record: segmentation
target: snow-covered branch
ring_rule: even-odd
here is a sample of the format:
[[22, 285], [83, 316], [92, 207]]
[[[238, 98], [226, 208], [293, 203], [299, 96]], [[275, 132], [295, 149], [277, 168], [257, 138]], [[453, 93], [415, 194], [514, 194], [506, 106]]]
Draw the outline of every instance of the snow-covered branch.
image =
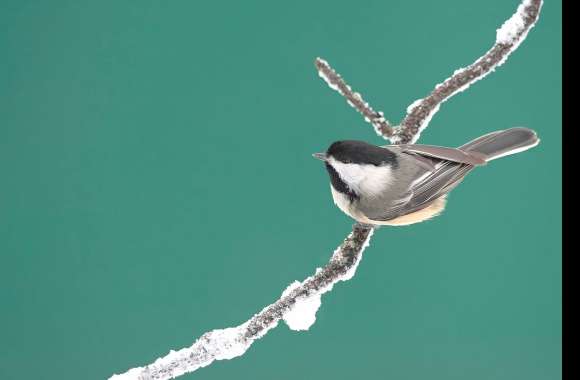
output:
[[344, 96], [349, 104], [364, 115], [366, 121], [373, 125], [378, 135], [394, 143], [413, 143], [420, 137], [420, 133], [425, 129], [434, 115], [439, 109], [441, 104], [454, 95], [466, 89], [472, 84], [484, 77], [504, 62], [507, 58], [521, 43], [538, 20], [543, 0], [524, 0], [519, 6], [515, 14], [502, 25], [497, 31], [495, 45], [481, 57], [468, 67], [456, 70], [453, 75], [440, 84], [436, 85], [433, 91], [426, 97], [413, 102], [407, 109], [407, 114], [398, 127], [392, 127], [384, 118], [382, 112], [375, 112], [371, 106], [363, 100], [359, 93], [353, 92], [342, 77], [323, 59], [317, 57], [315, 64], [321, 77], [325, 80], [330, 87]]
[[277, 326], [280, 319], [284, 320], [292, 330], [307, 330], [315, 321], [315, 315], [321, 303], [321, 295], [331, 290], [338, 281], [346, 281], [353, 277], [364, 250], [367, 246], [373, 231], [372, 227], [355, 224], [351, 233], [335, 251], [327, 265], [317, 269], [315, 274], [301, 282], [294, 282], [285, 290], [277, 301], [266, 307], [246, 322], [236, 327], [216, 330], [205, 333], [190, 347], [171, 352], [148, 366], [134, 368], [123, 374], [111, 376], [110, 380], [154, 380], [171, 379], [209, 365], [216, 360], [231, 359], [244, 354], [253, 342], [265, 335], [269, 330]]
[[418, 139], [422, 130], [426, 128], [432, 117], [439, 109], [441, 104], [454, 95], [466, 89], [472, 84], [494, 71], [495, 68], [504, 63], [507, 58], [520, 44], [537, 21], [543, 1], [539, 0], [524, 0], [517, 9], [516, 13], [497, 30], [496, 41], [492, 48], [468, 67], [456, 70], [453, 75], [442, 83], [435, 86], [434, 90], [426, 97], [416, 101], [407, 108], [407, 114], [396, 131], [399, 143], [412, 143]]
[[[171, 379], [209, 365], [216, 360], [230, 359], [243, 355], [254, 341], [262, 337], [283, 319], [292, 330], [307, 330], [315, 321], [315, 315], [321, 303], [321, 295], [331, 290], [336, 282], [349, 280], [354, 274], [363, 252], [368, 245], [374, 229], [369, 226], [355, 224], [351, 233], [335, 251], [327, 265], [303, 281], [290, 284], [277, 301], [266, 307], [246, 322], [236, 327], [215, 330], [205, 333], [189, 347], [170, 352], [149, 365], [132, 369], [120, 375], [113, 375], [110, 380], [153, 380]], [[516, 12], [498, 31], [495, 45], [482, 57], [466, 68], [458, 70], [451, 77], [435, 87], [430, 95], [413, 103], [408, 109], [408, 113], [399, 127], [394, 128], [386, 121], [381, 112], [377, 112], [336, 73], [327, 62], [319, 58], [315, 62], [320, 76], [334, 89], [338, 91], [357, 110], [372, 124], [378, 134], [394, 143], [407, 143], [416, 141], [422, 131], [439, 108], [441, 103], [483, 77], [506, 60], [509, 54], [518, 47], [538, 18], [542, 0], [524, 0]]]
[[315, 65], [321, 78], [325, 80], [329, 87], [338, 92], [346, 99], [348, 104], [350, 105], [363, 115], [365, 120], [366, 121], [372, 124], [377, 134], [388, 140], [393, 134], [393, 129], [389, 122], [384, 117], [382, 112], [375, 111], [368, 103], [364, 101], [360, 93], [354, 92], [351, 88], [333, 68], [326, 61], [321, 58], [316, 58]]

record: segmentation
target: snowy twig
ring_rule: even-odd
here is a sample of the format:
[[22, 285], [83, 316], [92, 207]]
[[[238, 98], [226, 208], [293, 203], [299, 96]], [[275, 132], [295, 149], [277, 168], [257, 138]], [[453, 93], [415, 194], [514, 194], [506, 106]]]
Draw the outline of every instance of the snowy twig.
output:
[[351, 105], [365, 116], [365, 120], [370, 121], [379, 135], [395, 143], [411, 143], [416, 141], [420, 136], [421, 131], [426, 128], [434, 114], [439, 110], [441, 104], [454, 95], [466, 89], [475, 82], [483, 78], [504, 62], [507, 58], [520, 44], [537, 21], [543, 1], [539, 0], [524, 0], [517, 9], [516, 13], [497, 30], [496, 41], [492, 48], [470, 66], [456, 70], [452, 76], [439, 85], [426, 97], [413, 102], [407, 109], [407, 114], [399, 126], [393, 128], [385, 120], [382, 114], [374, 111], [371, 106], [364, 102], [358, 93], [354, 93], [342, 78], [327, 62], [320, 58], [316, 59], [315, 64], [321, 77], [334, 89], [344, 96]]
[[148, 366], [134, 368], [123, 374], [111, 376], [110, 380], [152, 380], [171, 379], [210, 364], [215, 360], [231, 359], [244, 354], [254, 341], [260, 338], [277, 325], [280, 319], [284, 319], [292, 330], [306, 330], [314, 323], [316, 312], [321, 303], [320, 299], [321, 295], [331, 290], [335, 283], [348, 280], [353, 277], [357, 266], [374, 230], [372, 227], [355, 224], [351, 233], [335, 251], [327, 265], [301, 283], [295, 282], [288, 287], [276, 302], [268, 306], [245, 323], [236, 327], [211, 331], [203, 335], [190, 347], [171, 352]]
[[407, 143], [416, 141], [419, 137], [422, 130], [426, 127], [433, 116], [439, 109], [440, 105], [454, 95], [466, 89], [473, 83], [483, 78], [504, 62], [507, 58], [519, 45], [525, 38], [530, 29], [534, 26], [539, 16], [543, 0], [524, 0], [518, 8], [517, 12], [497, 30], [496, 42], [490, 50], [468, 67], [456, 70], [453, 75], [442, 83], [437, 85], [433, 91], [426, 97], [417, 101], [408, 107], [406, 116], [397, 131], [400, 143]]
[[315, 65], [318, 71], [320, 77], [324, 79], [331, 88], [337, 91], [346, 98], [347, 102], [354, 108], [363, 115], [366, 121], [371, 123], [378, 135], [388, 139], [393, 135], [393, 129], [389, 122], [384, 118], [382, 112], [376, 112], [368, 103], [364, 101], [360, 93], [354, 92], [351, 88], [333, 68], [324, 60], [318, 57], [315, 61]]
[[[134, 368], [120, 375], [114, 375], [110, 379], [121, 380], [171, 379], [206, 366], [217, 360], [229, 359], [243, 355], [254, 341], [262, 337], [283, 318], [292, 330], [306, 330], [314, 323], [316, 311], [320, 305], [321, 295], [331, 290], [334, 284], [352, 278], [364, 250], [368, 245], [374, 229], [357, 223], [350, 234], [335, 251], [327, 265], [302, 282], [295, 282], [288, 287], [277, 301], [267, 307], [240, 326], [212, 331], [204, 334], [190, 347], [171, 352], [148, 366]], [[378, 134], [395, 143], [406, 143], [415, 141], [437, 111], [441, 103], [490, 72], [504, 61], [510, 53], [518, 47], [537, 20], [542, 3], [542, 0], [524, 0], [514, 15], [498, 30], [496, 44], [482, 57], [469, 67], [456, 71], [453, 76], [437, 86], [430, 95], [413, 103], [408, 109], [408, 113], [399, 127], [393, 128], [384, 118], [380, 112], [375, 112], [362, 98], [359, 94], [354, 92], [330, 66], [326, 61], [318, 58], [316, 64], [320, 75], [332, 88], [336, 90], [373, 125]]]

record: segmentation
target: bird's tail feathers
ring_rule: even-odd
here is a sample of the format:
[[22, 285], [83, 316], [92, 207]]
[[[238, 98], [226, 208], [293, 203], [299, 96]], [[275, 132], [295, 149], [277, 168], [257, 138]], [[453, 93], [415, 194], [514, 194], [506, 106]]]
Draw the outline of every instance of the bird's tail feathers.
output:
[[495, 131], [475, 139], [458, 148], [466, 152], [476, 153], [482, 156], [487, 162], [498, 158], [527, 150], [539, 144], [540, 140], [535, 132], [527, 128], [518, 127], [505, 130]]

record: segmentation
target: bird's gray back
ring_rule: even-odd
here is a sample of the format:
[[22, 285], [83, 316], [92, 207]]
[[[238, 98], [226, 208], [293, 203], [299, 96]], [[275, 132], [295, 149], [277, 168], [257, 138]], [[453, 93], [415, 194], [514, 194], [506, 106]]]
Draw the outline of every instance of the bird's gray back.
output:
[[469, 164], [427, 156], [410, 152], [403, 147], [388, 146], [388, 149], [396, 153], [398, 169], [392, 171], [393, 178], [389, 180], [389, 184], [385, 191], [375, 197], [363, 197], [357, 201], [359, 209], [370, 219], [380, 221], [388, 220], [414, 212], [429, 205], [437, 199], [452, 190], [474, 166]]

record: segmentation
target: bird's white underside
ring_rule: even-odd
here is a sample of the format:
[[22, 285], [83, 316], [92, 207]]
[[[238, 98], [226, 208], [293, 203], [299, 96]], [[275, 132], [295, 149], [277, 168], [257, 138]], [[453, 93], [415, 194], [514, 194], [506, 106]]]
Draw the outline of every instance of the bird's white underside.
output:
[[432, 218], [440, 214], [444, 210], [446, 202], [446, 195], [442, 196], [426, 207], [418, 211], [400, 216], [396, 218], [384, 221], [372, 220], [352, 206], [349, 198], [344, 194], [334, 189], [333, 185], [330, 185], [332, 195], [334, 202], [340, 210], [352, 218], [361, 223], [375, 225], [403, 226], [418, 223]]

